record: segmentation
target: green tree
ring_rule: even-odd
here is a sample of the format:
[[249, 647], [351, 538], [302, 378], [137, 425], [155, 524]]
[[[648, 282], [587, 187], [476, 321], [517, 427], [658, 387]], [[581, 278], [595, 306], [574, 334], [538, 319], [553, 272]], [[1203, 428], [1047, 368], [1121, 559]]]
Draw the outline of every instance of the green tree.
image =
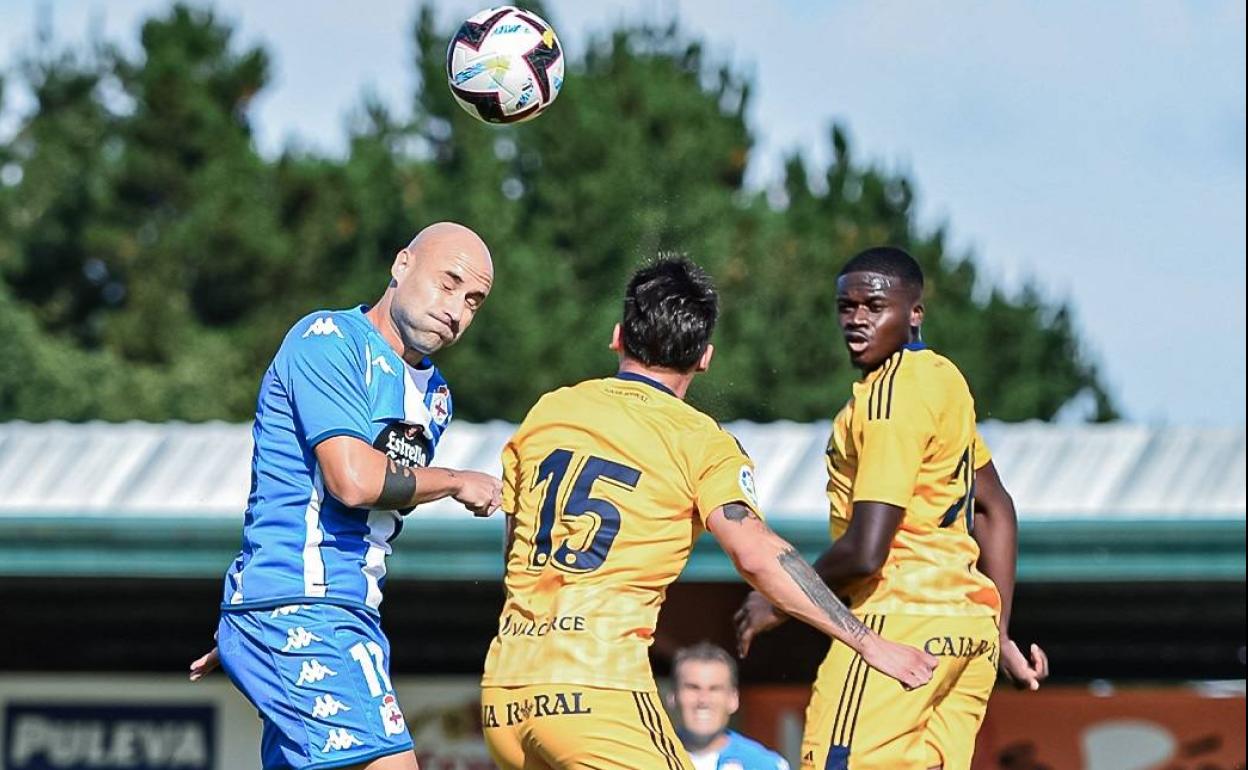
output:
[[753, 142], [745, 117], [752, 83], [735, 69], [708, 61], [700, 44], [677, 27], [625, 27], [594, 38], [568, 67], [567, 87], [549, 113], [530, 123], [505, 127], [484, 126], [460, 110], [445, 87], [445, 40], [431, 7], [420, 8], [412, 35], [419, 84], [406, 120], [375, 98], [362, 98], [343, 158], [290, 149], [274, 160], [256, 154], [247, 107], [268, 82], [268, 57], [262, 49], [237, 47], [232, 29], [209, 10], [179, 5], [143, 24], [136, 55], [102, 44], [85, 55], [44, 49], [15, 73], [35, 93], [35, 107], [0, 149], [0, 332], [17, 343], [0, 366], [0, 419], [247, 419], [259, 375], [292, 322], [312, 309], [372, 301], [385, 286], [392, 257], [421, 225], [440, 219], [458, 220], [479, 230], [496, 256], [497, 286], [471, 334], [439, 359], [455, 389], [458, 412], [467, 419], [519, 419], [538, 394], [552, 387], [612, 371], [614, 359], [606, 347], [624, 281], [636, 265], [662, 251], [686, 252], [715, 274], [724, 300], [715, 365], [692, 392], [694, 401], [722, 419], [827, 419], [853, 379], [835, 328], [834, 277], [846, 258], [866, 246], [889, 242], [911, 250], [929, 275], [927, 339], [963, 365], [984, 414], [1006, 419], [1051, 418], [1075, 393], [1093, 392], [1104, 419], [1114, 413], [1067, 310], [1031, 285], [1014, 297], [983, 284], [969, 255], [950, 253], [944, 233], [917, 224], [911, 179], [854, 158], [844, 129], [831, 131], [832, 161], [820, 168], [794, 154], [769, 195], [743, 184]]

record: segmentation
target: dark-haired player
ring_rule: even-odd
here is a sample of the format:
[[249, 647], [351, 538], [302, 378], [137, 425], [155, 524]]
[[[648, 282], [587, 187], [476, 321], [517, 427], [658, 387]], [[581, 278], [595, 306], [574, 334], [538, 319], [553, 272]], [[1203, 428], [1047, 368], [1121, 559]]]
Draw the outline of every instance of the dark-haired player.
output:
[[647, 655], [667, 586], [679, 575], [702, 528], [709, 530], [732, 558], [740, 574], [778, 606], [859, 652], [867, 663], [912, 688], [926, 683], [936, 659], [912, 648], [887, 642], [852, 616], [796, 551], [763, 523], [755, 498], [752, 463], [729, 433], [682, 400], [694, 375], [709, 366], [713, 351], [710, 340], [717, 316], [717, 296], [706, 274], [685, 259], [662, 259], [638, 271], [627, 285], [622, 322], [615, 329], [611, 345], [621, 358], [618, 374], [553, 391], [540, 399], [503, 450], [503, 510], [508, 514], [507, 597], [484, 669], [481, 720], [491, 756], [505, 770], [583, 768], [631, 770], [692, 770], [690, 759], [676, 738], [658, 698]]
[[[987, 564], [1013, 585], [1013, 509], [977, 436], [973, 396], [954, 363], [924, 347], [919, 332], [924, 317], [922, 272], [912, 257], [898, 248], [870, 248], [849, 261], [837, 279], [838, 317], [852, 362], [863, 374], [847, 404], [835, 418], [827, 452], [833, 545], [814, 565], [817, 571], [867, 625], [886, 638], [918, 646], [940, 659], [931, 688], [900, 694], [873, 675], [853, 649], [834, 643], [818, 673], [807, 715], [800, 766], [807, 770], [929, 770], [967, 770], [996, 675], [1001, 643], [1008, 641], [997, 632], [1003, 597], [991, 578], [976, 568], [981, 552], [971, 533], [974, 515], [974, 482], [978, 468], [996, 484], [982, 511], [996, 530]], [[779, 623], [783, 617], [763, 596], [754, 593], [736, 616], [743, 653], [756, 634]], [[1037, 687], [1048, 663], [1035, 659], [1035, 671], [1010, 642], [1012, 672]]]

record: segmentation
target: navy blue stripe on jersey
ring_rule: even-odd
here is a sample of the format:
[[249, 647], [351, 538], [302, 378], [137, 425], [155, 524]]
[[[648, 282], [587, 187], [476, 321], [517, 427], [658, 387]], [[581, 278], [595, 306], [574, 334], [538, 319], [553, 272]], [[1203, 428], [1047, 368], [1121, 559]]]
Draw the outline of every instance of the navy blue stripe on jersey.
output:
[[632, 693], [641, 723], [646, 729], [654, 746], [664, 759], [669, 770], [682, 770], [680, 761], [669, 753], [661, 738], [662, 732], [662, 723], [648, 707], [645, 698], [645, 694], [638, 692]]
[[894, 386], [897, 374], [901, 367], [906, 352], [906, 348], [904, 348], [896, 354], [897, 358], [896, 363], [889, 375], [885, 413], [885, 419], [891, 419], [891, 411], [893, 400]]
[[896, 364], [898, 359], [896, 353], [883, 363], [880, 369], [880, 373], [872, 384], [868, 404], [868, 420], [877, 419], [883, 415], [883, 401], [885, 397], [884, 387], [889, 373]]
[[[870, 667], [864, 667], [857, 703], [854, 709], [845, 743], [846, 747], [852, 747], [858, 719], [872, 670]], [[882, 636], [886, 617], [882, 615], [876, 617], [875, 621], [871, 626], [873, 631]]]
[[675, 396], [675, 393], [669, 388], [660, 382], [644, 375], [635, 372], [621, 371], [616, 374], [615, 377], [622, 380], [642, 383], [648, 385], [669, 395]]

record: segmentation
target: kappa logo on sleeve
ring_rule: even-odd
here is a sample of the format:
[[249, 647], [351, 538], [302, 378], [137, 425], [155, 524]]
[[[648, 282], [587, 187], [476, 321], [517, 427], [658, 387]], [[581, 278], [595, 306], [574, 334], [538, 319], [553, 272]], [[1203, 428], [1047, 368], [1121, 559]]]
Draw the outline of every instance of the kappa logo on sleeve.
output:
[[323, 316], [316, 319], [305, 331], [301, 337], [306, 339], [310, 336], [324, 336], [335, 335], [339, 338], [343, 338], [344, 336], [337, 326], [332, 316]]
[[378, 355], [371, 360], [370, 365], [379, 369], [384, 373], [392, 376], [396, 374], [395, 370], [384, 355]]

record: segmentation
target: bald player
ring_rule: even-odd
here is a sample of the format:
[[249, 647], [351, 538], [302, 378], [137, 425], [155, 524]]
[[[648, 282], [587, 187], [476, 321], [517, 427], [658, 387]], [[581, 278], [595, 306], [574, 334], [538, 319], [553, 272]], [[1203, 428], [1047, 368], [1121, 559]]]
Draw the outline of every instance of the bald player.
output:
[[492, 290], [493, 268], [488, 248], [474, 232], [456, 223], [437, 223], [423, 230], [393, 258], [390, 283], [376, 305], [313, 312], [293, 325], [261, 381], [253, 432], [252, 478], [240, 552], [226, 573], [216, 649], [191, 665], [192, 681], [219, 665], [261, 714], [263, 768], [417, 770], [413, 745], [389, 678], [389, 644], [378, 623], [388, 555], [405, 517], [419, 504], [450, 497], [479, 517], [500, 506], [500, 480], [486, 474], [429, 466], [453, 413], [449, 387], [429, 356], [460, 339]]

